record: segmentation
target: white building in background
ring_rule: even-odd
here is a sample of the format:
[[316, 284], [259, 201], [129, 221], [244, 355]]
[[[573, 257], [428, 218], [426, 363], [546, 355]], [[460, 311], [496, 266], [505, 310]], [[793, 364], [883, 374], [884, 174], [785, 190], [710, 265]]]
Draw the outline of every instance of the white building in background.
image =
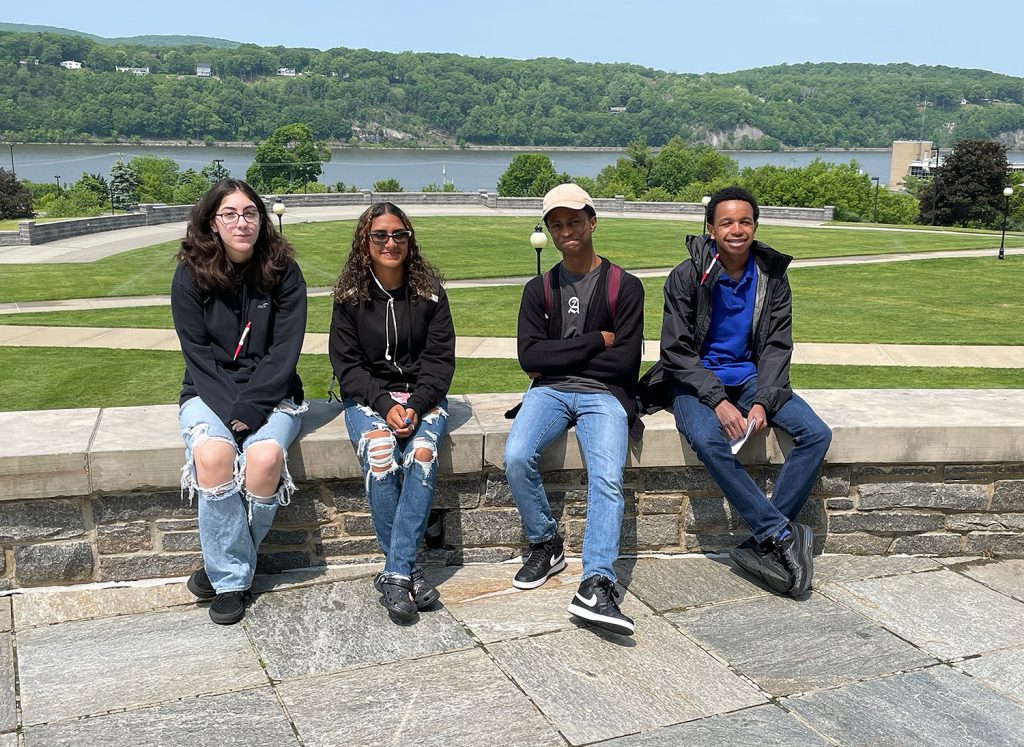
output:
[[116, 66], [115, 68], [116, 72], [124, 73], [128, 73], [141, 76], [150, 74], [150, 67], [138, 67]]
[[277, 75], [287, 77], [293, 77], [297, 76], [297, 71], [293, 68], [282, 67], [277, 69]]
[[207, 62], [201, 62], [196, 64], [196, 77], [203, 78], [208, 78], [212, 77], [212, 64]]
[[70, 60], [66, 60], [59, 63], [60, 67], [70, 70], [75, 70], [82, 69], [83, 65], [80, 61]]

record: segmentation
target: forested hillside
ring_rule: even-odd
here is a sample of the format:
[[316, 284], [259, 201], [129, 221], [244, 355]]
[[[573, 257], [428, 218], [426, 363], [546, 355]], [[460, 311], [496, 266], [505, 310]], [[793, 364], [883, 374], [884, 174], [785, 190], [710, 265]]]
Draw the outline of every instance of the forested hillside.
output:
[[[317, 139], [372, 143], [624, 146], [640, 134], [655, 147], [677, 135], [690, 142], [737, 148], [889, 146], [892, 140], [923, 137], [949, 144], [960, 137], [1001, 138], [1008, 142], [1024, 133], [1024, 79], [982, 71], [935, 67], [825, 63], [770, 67], [727, 74], [673, 74], [628, 64], [589, 64], [560, 59], [517, 60], [408, 52], [399, 54], [348, 49], [319, 50], [249, 45], [167, 44], [165, 39], [146, 39], [147, 45], [52, 33], [0, 31], [0, 139], [44, 142], [127, 139], [260, 140], [285, 123], [306, 122]], [[149, 76], [114, 71], [115, 65], [149, 67]], [[212, 65], [213, 78], [195, 78], [198, 62]], [[62, 70], [61, 60], [82, 61], [82, 70]], [[279, 68], [295, 69], [295, 77], [276, 75]]]

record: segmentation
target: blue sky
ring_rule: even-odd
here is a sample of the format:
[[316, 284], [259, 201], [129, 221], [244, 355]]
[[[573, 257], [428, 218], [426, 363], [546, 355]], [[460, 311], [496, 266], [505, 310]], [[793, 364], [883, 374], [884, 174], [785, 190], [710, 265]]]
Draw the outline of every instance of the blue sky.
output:
[[398, 0], [377, 4], [367, 3], [251, 0], [239, 3], [171, 2], [119, 4], [118, 10], [98, 11], [97, 4], [75, 0], [36, 0], [20, 3], [6, 2], [0, 21], [61, 26], [107, 37], [152, 34], [177, 34], [211, 36], [269, 46], [352, 47], [386, 51], [443, 51], [469, 55], [518, 58], [559, 57], [591, 62], [628, 62], [674, 72], [725, 72], [774, 64], [827, 61], [884, 63], [895, 62], [984, 69], [1024, 77], [1024, 46], [1020, 45], [1024, 7], [1019, 0], [989, 0], [978, 5], [941, 0], [924, 3], [907, 0], [734, 0], [723, 2], [608, 0], [546, 2], [498, 0]]

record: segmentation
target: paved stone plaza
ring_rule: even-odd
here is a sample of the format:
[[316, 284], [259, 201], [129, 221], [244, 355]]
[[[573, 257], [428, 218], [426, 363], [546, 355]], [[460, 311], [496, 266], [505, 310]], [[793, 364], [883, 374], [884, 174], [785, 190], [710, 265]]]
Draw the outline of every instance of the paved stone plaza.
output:
[[564, 610], [580, 578], [578, 561], [539, 589], [522, 593], [508, 584], [517, 566], [492, 564], [429, 568], [445, 603], [408, 628], [391, 625], [370, 583], [375, 564], [257, 577], [258, 595], [241, 626], [215, 626], [181, 583], [33, 591], [0, 598], [0, 700], [0, 747], [23, 745], [343, 745], [410, 744], [465, 745], [763, 745], [1024, 745], [1024, 560], [945, 559], [827, 555], [817, 558], [814, 591], [799, 601], [772, 595], [738, 575], [723, 556], [621, 559], [618, 573], [629, 589], [622, 608], [638, 622], [634, 639], [575, 625]]

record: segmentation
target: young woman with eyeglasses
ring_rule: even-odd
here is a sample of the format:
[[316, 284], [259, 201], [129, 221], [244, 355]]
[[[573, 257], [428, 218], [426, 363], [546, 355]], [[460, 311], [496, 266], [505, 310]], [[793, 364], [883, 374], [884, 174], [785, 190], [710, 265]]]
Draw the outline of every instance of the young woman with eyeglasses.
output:
[[447, 430], [447, 394], [455, 370], [455, 334], [441, 275], [423, 258], [411, 224], [401, 208], [385, 201], [368, 208], [358, 220], [349, 254], [334, 289], [334, 305], [329, 344], [330, 359], [342, 392], [346, 425], [364, 472], [365, 488], [378, 543], [386, 557], [384, 568], [373, 581], [393, 622], [401, 624], [416, 621], [419, 611], [434, 605], [440, 595], [416, 567], [416, 549], [424, 534], [434, 497], [438, 445]]
[[213, 600], [208, 612], [215, 623], [232, 624], [242, 620], [249, 599], [259, 546], [269, 530], [279, 505], [287, 505], [295, 488], [287, 467], [287, 449], [298, 433], [306, 407], [302, 383], [295, 371], [306, 327], [306, 284], [294, 257], [294, 251], [269, 220], [263, 200], [243, 181], [223, 178], [192, 209], [177, 258], [178, 266], [171, 286], [171, 308], [185, 363], [178, 418], [187, 453], [181, 484], [191, 499], [198, 494], [199, 529], [204, 565], [190, 576], [187, 586], [198, 599]]

